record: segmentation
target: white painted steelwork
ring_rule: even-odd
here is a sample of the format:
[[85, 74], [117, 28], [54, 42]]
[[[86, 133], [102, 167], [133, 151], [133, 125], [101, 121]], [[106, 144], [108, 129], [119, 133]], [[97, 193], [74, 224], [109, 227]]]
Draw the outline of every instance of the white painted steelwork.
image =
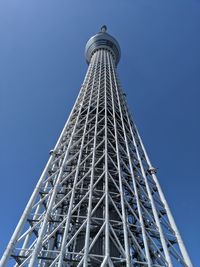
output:
[[120, 86], [116, 71], [116, 67], [120, 57], [120, 49], [116, 40], [106, 32], [105, 25], [100, 32], [89, 40], [86, 46], [86, 57], [89, 67], [78, 97], [67, 122], [55, 147], [50, 154], [50, 158], [32, 195], [1, 260], [0, 266], [8, 266], [10, 258], [15, 260], [14, 266], [45, 267], [62, 266], [107, 267], [105, 266], [149, 267], [180, 266], [193, 267], [186, 250], [155, 173], [138, 132], [129, 114], [124, 94]]

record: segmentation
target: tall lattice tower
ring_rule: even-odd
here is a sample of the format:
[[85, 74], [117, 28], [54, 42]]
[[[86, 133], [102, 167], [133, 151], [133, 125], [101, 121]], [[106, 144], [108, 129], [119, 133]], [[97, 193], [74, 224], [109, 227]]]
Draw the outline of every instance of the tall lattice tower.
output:
[[110, 266], [159, 267], [184, 266], [191, 267], [192, 265], [156, 176], [156, 171], [149, 159], [137, 129], [130, 116], [124, 95], [115, 71], [120, 58], [120, 48], [116, 40], [106, 32], [106, 26], [103, 26], [100, 32], [91, 38], [86, 45], [85, 55], [89, 67], [78, 97], [67, 122], [55, 147], [51, 152], [49, 160], [29, 201], [1, 261], [1, 266], [8, 266], [10, 258], [14, 262], [12, 266], [38, 266], [42, 267], [65, 266], [85, 266], [99, 267]]

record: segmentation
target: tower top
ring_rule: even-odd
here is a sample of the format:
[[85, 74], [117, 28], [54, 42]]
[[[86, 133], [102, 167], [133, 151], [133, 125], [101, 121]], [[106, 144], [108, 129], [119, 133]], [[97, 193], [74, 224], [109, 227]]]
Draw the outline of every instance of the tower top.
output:
[[102, 48], [107, 49], [112, 53], [115, 59], [115, 61], [116, 65], [117, 65], [120, 59], [121, 52], [120, 47], [116, 39], [109, 34], [107, 32], [107, 26], [105, 25], [103, 25], [100, 30], [100, 32], [90, 38], [87, 43], [85, 49], [85, 55], [87, 63], [89, 64], [92, 56], [97, 50]]
[[106, 32], [107, 30], [107, 26], [105, 25], [104, 24], [101, 28], [101, 32]]

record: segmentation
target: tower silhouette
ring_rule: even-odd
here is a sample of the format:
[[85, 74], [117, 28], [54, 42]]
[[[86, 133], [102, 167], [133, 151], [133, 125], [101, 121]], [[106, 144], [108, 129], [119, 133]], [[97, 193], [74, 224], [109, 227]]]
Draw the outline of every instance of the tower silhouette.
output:
[[82, 86], [74, 106], [54, 149], [50, 153], [50, 157], [0, 262], [0, 266], [7, 266], [10, 262], [15, 266], [63, 267], [82, 266], [102, 267], [106, 266], [163, 267], [180, 266], [193, 267], [156, 176], [156, 169], [152, 166], [138, 131], [129, 113], [124, 94], [117, 77], [116, 68], [120, 58], [120, 48], [118, 43], [107, 31], [106, 26], [103, 26], [100, 31], [87, 42], [85, 52], [86, 59], [89, 66]]

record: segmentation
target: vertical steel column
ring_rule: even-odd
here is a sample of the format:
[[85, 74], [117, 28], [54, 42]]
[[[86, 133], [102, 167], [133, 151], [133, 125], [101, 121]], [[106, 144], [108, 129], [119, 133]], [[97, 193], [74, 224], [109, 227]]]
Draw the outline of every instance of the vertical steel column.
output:
[[[153, 171], [151, 174], [154, 181], [158, 190], [160, 197], [161, 200], [164, 205], [169, 221], [172, 228], [175, 233], [175, 235], [177, 239], [180, 250], [186, 263], [188, 267], [193, 267], [192, 263], [186, 249], [183, 241], [180, 234], [170, 209], [162, 190], [156, 175]], [[149, 158], [143, 143], [139, 133], [136, 126], [135, 127], [136, 131], [142, 148], [147, 162], [150, 167], [150, 169], [154, 169]]]
[[[109, 228], [109, 196], [108, 177], [108, 132], [107, 109], [107, 97], [106, 72], [106, 65], [108, 61], [108, 60], [106, 57], [104, 60], [104, 67], [105, 65], [104, 72], [104, 85], [105, 95], [104, 93], [105, 103], [105, 256], [104, 260], [101, 265], [101, 267], [102, 267], [106, 266], [110, 257], [110, 248], [109, 235], [110, 237]], [[105, 50], [104, 53], [105, 55]]]
[[82, 155], [82, 151], [85, 139], [85, 135], [90, 112], [90, 104], [92, 100], [92, 96], [94, 89], [94, 85], [96, 70], [97, 68], [96, 59], [100, 58], [98, 54], [95, 54], [94, 57], [94, 61], [95, 73], [93, 77], [93, 84], [91, 90], [89, 104], [87, 108], [87, 113], [82, 140], [79, 157], [78, 161], [77, 168], [74, 181], [71, 198], [70, 199], [70, 203], [68, 211], [68, 215], [66, 216], [66, 220], [65, 229], [63, 237], [59, 259], [58, 267], [62, 267], [63, 260], [65, 249], [66, 241], [68, 233], [70, 221], [71, 219], [71, 213], [73, 205], [75, 192], [75, 188], [77, 183], [79, 168]]
[[[93, 151], [92, 159], [91, 172], [90, 182], [89, 189], [89, 197], [87, 215], [87, 221], [85, 237], [84, 258], [83, 256], [83, 266], [86, 267], [88, 266], [88, 259], [89, 249], [90, 233], [91, 221], [92, 203], [93, 188], [94, 176], [94, 169], [96, 149], [97, 139], [97, 133], [99, 109], [99, 102], [100, 88], [100, 84], [99, 82], [98, 91], [97, 102], [96, 113], [95, 130], [94, 134]], [[103, 62], [103, 51], [101, 51], [101, 55], [100, 66], [102, 66]], [[101, 79], [101, 68], [100, 71], [99, 79]], [[80, 265], [82, 261], [80, 261], [79, 265]]]
[[[123, 189], [121, 169], [120, 159], [119, 155], [120, 155], [119, 151], [118, 136], [116, 118], [116, 113], [114, 100], [113, 91], [112, 89], [111, 92], [112, 104], [113, 112], [114, 128], [115, 134], [115, 138], [117, 157], [117, 161], [119, 174], [118, 174], [120, 190], [121, 194], [120, 195], [121, 200], [121, 204], [123, 223], [124, 241], [126, 256], [125, 254], [126, 260], [126, 266], [129, 267], [131, 266], [130, 261], [130, 251], [128, 238], [127, 223], [127, 217], [125, 209], [124, 198], [124, 194]], [[110, 67], [111, 68], [113, 68], [113, 59], [111, 59], [111, 64], [108, 61], [108, 65], [111, 65]]]
[[[131, 174], [133, 183], [134, 189], [137, 205], [140, 222], [142, 231], [142, 235], [147, 259], [148, 267], [150, 267], [152, 266], [151, 259], [149, 251], [148, 245], [144, 223], [142, 215], [142, 211], [141, 209], [140, 202], [138, 194], [137, 189], [134, 172], [133, 171], [132, 161], [129, 149], [130, 149], [128, 144], [126, 131], [124, 123], [123, 113], [122, 111], [120, 99], [118, 90], [119, 90], [116, 78], [115, 72], [115, 68], [111, 62], [112, 66], [112, 74], [114, 78], [115, 90], [117, 95], [118, 107], [119, 105], [120, 114], [123, 130], [124, 140], [125, 138], [126, 149], [128, 157]], [[111, 73], [110, 71], [110, 75], [111, 77]], [[112, 83], [111, 86], [112, 88]]]
[[167, 245], [165, 238], [159, 218], [154, 201], [148, 182], [145, 171], [144, 170], [141, 158], [140, 157], [140, 156], [135, 139], [132, 129], [131, 128], [131, 133], [133, 141], [136, 151], [136, 152], [140, 166], [145, 183], [146, 188], [148, 195], [152, 208], [153, 215], [157, 226], [159, 231], [160, 237], [160, 238], [164, 252], [166, 259], [167, 262], [169, 267], [173, 267], [171, 259], [169, 253]]
[[[133, 135], [132, 127], [130, 126], [131, 132], [132, 137], [136, 151], [138, 159], [141, 169], [142, 173], [145, 183], [149, 198], [151, 202], [153, 214], [157, 225], [159, 230], [160, 236], [161, 241], [166, 258], [167, 262], [170, 267], [173, 267], [169, 253], [167, 245], [162, 228], [160, 222], [159, 218], [155, 205], [152, 194], [151, 193], [150, 187], [149, 187], [147, 179], [146, 174], [143, 167], [142, 160], [141, 160], [137, 145], [134, 134]], [[129, 115], [127, 111], [127, 116], [129, 123], [129, 125], [132, 125], [130, 124]]]

